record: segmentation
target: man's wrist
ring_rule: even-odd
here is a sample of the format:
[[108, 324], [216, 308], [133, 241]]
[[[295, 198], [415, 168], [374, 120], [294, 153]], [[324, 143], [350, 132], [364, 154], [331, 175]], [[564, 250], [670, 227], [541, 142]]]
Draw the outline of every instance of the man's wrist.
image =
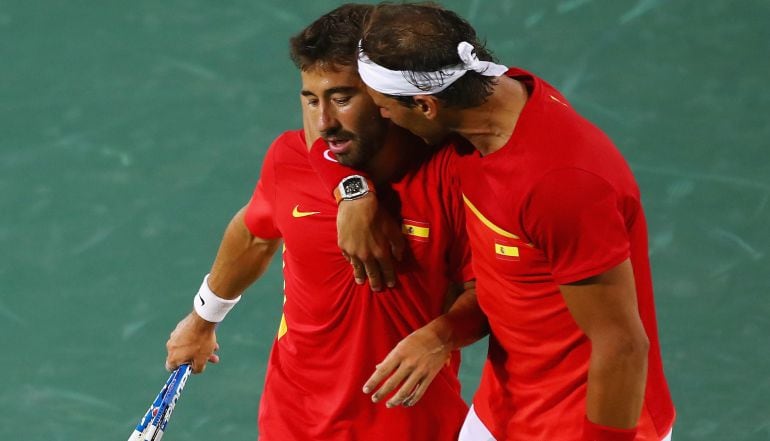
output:
[[194, 331], [199, 332], [206, 332], [210, 330], [216, 329], [217, 323], [208, 321], [201, 317], [195, 309], [189, 314], [189, 325]]
[[426, 328], [435, 335], [442, 345], [448, 347], [452, 350], [457, 349], [454, 340], [454, 325], [446, 314], [438, 317], [427, 324]]
[[584, 427], [582, 441], [632, 441], [636, 438], [637, 428], [635, 427], [631, 429], [622, 429], [600, 425], [592, 422], [586, 417], [584, 420]]
[[194, 299], [194, 310], [198, 316], [207, 321], [213, 323], [218, 323], [222, 321], [230, 310], [240, 301], [241, 295], [233, 299], [224, 299], [216, 295], [209, 287], [208, 283], [209, 275], [206, 275]]
[[343, 201], [346, 201], [359, 199], [371, 193], [375, 193], [375, 188], [373, 182], [366, 177], [361, 175], [352, 175], [342, 178], [333, 192], [337, 204]]

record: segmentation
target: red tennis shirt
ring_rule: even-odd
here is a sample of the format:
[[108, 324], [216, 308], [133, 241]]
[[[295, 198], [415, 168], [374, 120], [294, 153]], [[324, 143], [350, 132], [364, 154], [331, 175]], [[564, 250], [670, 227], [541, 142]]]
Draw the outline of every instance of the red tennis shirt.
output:
[[639, 312], [651, 344], [645, 398], [636, 441], [660, 440], [670, 430], [674, 419], [674, 409], [662, 367], [647, 246], [647, 230], [638, 187], [625, 160], [603, 132], [576, 113], [563, 96], [549, 84], [515, 67], [506, 74], [528, 85], [530, 95], [509, 141], [498, 151], [482, 157], [473, 149], [460, 162], [468, 232], [472, 246], [479, 304], [488, 317], [492, 333], [487, 361], [473, 402], [476, 413], [498, 441], [572, 441], [581, 439], [585, 408], [587, 376], [591, 348], [589, 340], [571, 317], [558, 287], [605, 272], [629, 258], [634, 270]]
[[420, 402], [413, 407], [387, 409], [383, 403], [373, 404], [361, 388], [376, 366], [399, 341], [443, 312], [446, 295], [451, 282], [462, 283], [472, 279], [470, 252], [464, 227], [464, 208], [457, 178], [451, 170], [457, 158], [452, 149], [443, 149], [421, 163], [417, 163], [397, 182], [393, 182], [391, 198], [399, 203], [410, 252], [397, 271], [397, 287], [376, 293], [368, 287], [355, 285], [350, 266], [342, 256], [337, 244], [335, 200], [310, 165], [302, 131], [289, 131], [278, 137], [267, 152], [259, 181], [247, 209], [246, 224], [252, 234], [263, 239], [282, 238], [285, 286], [284, 316], [269, 359], [259, 413], [259, 434], [262, 441], [313, 440], [455, 440], [468, 407], [461, 398], [457, 371], [460, 354], [453, 354], [454, 362], [439, 373]]

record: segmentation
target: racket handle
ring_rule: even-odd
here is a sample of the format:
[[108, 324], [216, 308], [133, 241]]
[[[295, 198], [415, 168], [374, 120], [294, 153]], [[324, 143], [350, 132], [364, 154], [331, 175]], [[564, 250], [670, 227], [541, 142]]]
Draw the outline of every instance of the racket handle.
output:
[[157, 411], [153, 417], [148, 427], [143, 434], [141, 441], [156, 441], [161, 439], [177, 401], [185, 385], [188, 378], [192, 371], [189, 364], [185, 364], [178, 367], [173, 373], [173, 378], [167, 387], [161, 403]]
[[167, 426], [169, 422], [178, 400], [179, 399], [189, 377], [192, 372], [191, 366], [186, 364], [179, 367], [180, 373], [178, 379], [172, 387], [173, 389], [168, 391], [167, 395], [164, 399], [166, 407], [159, 426], [153, 441], [160, 441], [165, 432]]
[[153, 411], [157, 412], [162, 404], [165, 395], [169, 386], [172, 382], [176, 372], [172, 372], [145, 414], [140, 420], [135, 429], [127, 441], [142, 441], [142, 436], [155, 415]]

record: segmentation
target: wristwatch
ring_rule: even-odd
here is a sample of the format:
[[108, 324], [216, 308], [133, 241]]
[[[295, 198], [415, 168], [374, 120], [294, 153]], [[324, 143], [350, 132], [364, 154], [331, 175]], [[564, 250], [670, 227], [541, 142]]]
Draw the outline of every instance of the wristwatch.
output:
[[334, 193], [335, 199], [338, 204], [343, 200], [353, 200], [361, 198], [370, 192], [374, 193], [374, 185], [366, 178], [360, 175], [353, 175], [343, 178], [339, 185], [335, 188]]

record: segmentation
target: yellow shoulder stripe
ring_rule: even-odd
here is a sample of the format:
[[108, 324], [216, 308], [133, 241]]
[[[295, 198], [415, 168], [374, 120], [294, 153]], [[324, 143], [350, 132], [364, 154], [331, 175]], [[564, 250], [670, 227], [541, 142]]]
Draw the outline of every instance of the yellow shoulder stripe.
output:
[[520, 239], [515, 235], [506, 231], [493, 223], [482, 214], [470, 201], [463, 193], [463, 199], [465, 203], [471, 211], [483, 224], [496, 233], [504, 237], [515, 239]]

